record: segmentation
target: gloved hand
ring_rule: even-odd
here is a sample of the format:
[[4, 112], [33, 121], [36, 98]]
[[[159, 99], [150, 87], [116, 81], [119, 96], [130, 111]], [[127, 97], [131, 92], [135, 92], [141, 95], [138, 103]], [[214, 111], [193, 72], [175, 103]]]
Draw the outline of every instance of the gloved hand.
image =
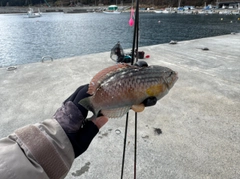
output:
[[[75, 154], [75, 158], [82, 154], [82, 153], [86, 151], [92, 140], [98, 132], [101, 127], [108, 121], [108, 117], [102, 116], [98, 117], [96, 120], [90, 121], [85, 121], [86, 117], [87, 117], [88, 111], [82, 106], [79, 103], [80, 100], [91, 95], [87, 94], [88, 89], [88, 85], [83, 85], [78, 88], [71, 96], [64, 101], [62, 107], [58, 109], [54, 115], [54, 117], [59, 123], [65, 132], [69, 139], [72, 144]], [[149, 97], [142, 102], [142, 104], [132, 106], [132, 108], [135, 112], [139, 112], [143, 111], [145, 107], [155, 105], [157, 101], [156, 97]], [[138, 61], [135, 65], [143, 67], [147, 67], [149, 65], [143, 61]]]
[[88, 86], [88, 85], [83, 85], [78, 88], [69, 98], [64, 101], [62, 107], [58, 109], [54, 115], [54, 117], [59, 123], [65, 132], [69, 139], [73, 147], [75, 155], [75, 158], [82, 154], [82, 153], [86, 151], [92, 140], [98, 132], [101, 127], [108, 121], [108, 117], [102, 116], [98, 117], [96, 120], [92, 121], [85, 121], [88, 111], [78, 103], [80, 100], [89, 96], [91, 95], [87, 94]]

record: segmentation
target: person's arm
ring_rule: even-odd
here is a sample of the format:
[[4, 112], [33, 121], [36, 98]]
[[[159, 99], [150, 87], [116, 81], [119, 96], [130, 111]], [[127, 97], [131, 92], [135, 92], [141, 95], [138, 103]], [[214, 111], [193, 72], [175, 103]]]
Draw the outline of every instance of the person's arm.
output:
[[[78, 103], [82, 99], [89, 96], [87, 93], [88, 85], [80, 86], [63, 104], [62, 107], [58, 109], [54, 116], [54, 119], [49, 119], [42, 122], [26, 126], [17, 130], [12, 134], [7, 137], [0, 140], [0, 178], [3, 179], [45, 179], [49, 178], [54, 179], [60, 179], [65, 177], [70, 169], [74, 159], [86, 151], [92, 140], [98, 132], [99, 130], [108, 120], [105, 116], [101, 116], [92, 121], [84, 122], [87, 115], [88, 111]], [[150, 97], [143, 101], [143, 103], [134, 107], [138, 109], [144, 110], [144, 107], [156, 104], [157, 100], [155, 97]], [[147, 66], [146, 62], [140, 62], [135, 65], [143, 66]]]
[[54, 116], [55, 119], [49, 119], [37, 124], [25, 126], [25, 127], [18, 129], [12, 134], [7, 137], [0, 140], [0, 178], [13, 179], [21, 178], [28, 179], [43, 179], [48, 178], [59, 179], [65, 177], [70, 169], [74, 159], [84, 152], [88, 147], [94, 137], [98, 132], [100, 127], [104, 125], [108, 120], [106, 117], [102, 116], [93, 121], [88, 122], [83, 125], [83, 122], [87, 115], [87, 110], [78, 105], [78, 101], [88, 95], [87, 93], [88, 85], [80, 86], [63, 104], [62, 107], [58, 109]]
[[25, 127], [18, 129], [12, 134], [7, 137], [0, 140], [0, 174], [1, 178], [6, 179], [15, 179], [19, 178], [30, 179], [60, 178], [64, 178], [68, 172], [71, 166], [74, 159], [74, 152], [70, 142], [67, 136], [58, 122], [54, 119], [49, 119], [37, 124], [25, 126]]

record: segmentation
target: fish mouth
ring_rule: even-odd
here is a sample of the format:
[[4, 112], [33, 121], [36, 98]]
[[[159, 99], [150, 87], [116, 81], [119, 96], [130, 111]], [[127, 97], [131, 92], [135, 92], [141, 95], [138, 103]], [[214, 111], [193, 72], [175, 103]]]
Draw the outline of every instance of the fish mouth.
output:
[[174, 81], [176, 82], [177, 81], [179, 77], [178, 76], [178, 72], [175, 72], [176, 76], [175, 74]]
[[174, 72], [175, 74], [174, 76], [173, 74], [172, 81], [173, 79], [171, 86], [172, 88], [174, 84], [175, 84], [179, 77], [178, 76], [178, 72]]
[[163, 78], [165, 84], [168, 89], [169, 90], [170, 90], [178, 79], [178, 72], [172, 71], [169, 76], [168, 78], [171, 78], [171, 82], [169, 83], [167, 79]]

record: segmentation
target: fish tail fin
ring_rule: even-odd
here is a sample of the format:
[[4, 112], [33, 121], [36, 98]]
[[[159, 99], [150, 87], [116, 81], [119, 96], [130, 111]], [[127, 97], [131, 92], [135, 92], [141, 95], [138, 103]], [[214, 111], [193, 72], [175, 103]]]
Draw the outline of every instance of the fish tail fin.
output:
[[79, 101], [79, 104], [83, 106], [83, 107], [89, 111], [91, 111], [93, 113], [93, 117], [92, 115], [91, 117], [86, 119], [86, 120], [90, 121], [97, 118], [97, 113], [98, 115], [99, 110], [96, 110], [92, 104], [91, 101], [91, 97], [86, 97], [88, 98], [85, 98]]

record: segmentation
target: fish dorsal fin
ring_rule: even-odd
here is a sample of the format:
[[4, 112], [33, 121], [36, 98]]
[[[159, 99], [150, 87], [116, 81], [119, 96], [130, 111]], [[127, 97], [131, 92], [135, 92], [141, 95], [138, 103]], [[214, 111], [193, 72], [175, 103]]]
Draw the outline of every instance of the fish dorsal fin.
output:
[[131, 106], [127, 106], [118, 108], [111, 109], [107, 109], [101, 110], [101, 113], [105, 116], [109, 118], [119, 118], [126, 114], [130, 109]]
[[119, 70], [120, 71], [125, 68], [129, 67], [131, 65], [129, 65], [125, 63], [118, 63], [118, 64], [111, 66], [102, 70], [95, 75], [92, 79], [89, 85], [88, 91], [87, 93], [91, 95], [93, 95], [99, 86], [102, 82], [103, 81], [108, 78], [117, 71]]

